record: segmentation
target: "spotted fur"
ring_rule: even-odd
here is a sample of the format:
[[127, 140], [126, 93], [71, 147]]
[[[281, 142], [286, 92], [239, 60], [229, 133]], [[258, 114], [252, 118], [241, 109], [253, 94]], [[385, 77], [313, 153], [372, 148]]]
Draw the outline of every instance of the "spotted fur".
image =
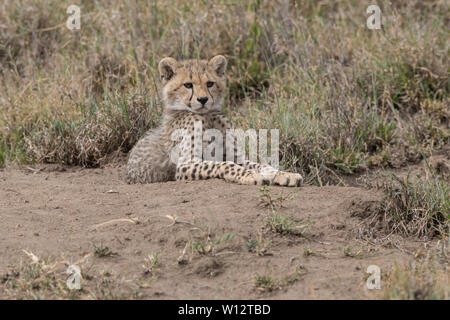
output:
[[[234, 161], [225, 161], [227, 153], [231, 152], [224, 143], [223, 159], [219, 161], [204, 161], [198, 146], [194, 144], [196, 136], [200, 138], [203, 150], [208, 144], [201, 139], [206, 129], [216, 129], [220, 131], [224, 138], [230, 134], [231, 123], [221, 111], [222, 102], [226, 87], [225, 74], [227, 60], [222, 56], [218, 55], [209, 60], [189, 60], [179, 62], [172, 58], [164, 58], [159, 64], [159, 70], [163, 84], [162, 94], [164, 105], [163, 121], [160, 127], [149, 130], [131, 151], [127, 166], [126, 178], [128, 183], [149, 183], [173, 180], [199, 180], [216, 178], [231, 182], [250, 185], [269, 185], [274, 184], [286, 186], [299, 186], [303, 178], [298, 174], [279, 171], [267, 165], [246, 161], [241, 165], [237, 164], [237, 149], [233, 148]], [[184, 138], [181, 142], [173, 138], [178, 129], [182, 131]], [[174, 159], [173, 154], [178, 154]], [[195, 124], [201, 124], [201, 128]]]

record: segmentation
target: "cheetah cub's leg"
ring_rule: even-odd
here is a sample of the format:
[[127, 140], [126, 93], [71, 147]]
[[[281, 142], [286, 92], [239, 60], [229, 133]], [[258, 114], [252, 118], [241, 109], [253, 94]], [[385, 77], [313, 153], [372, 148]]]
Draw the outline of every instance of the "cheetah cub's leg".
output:
[[176, 176], [176, 180], [198, 180], [214, 178], [224, 179], [225, 181], [248, 185], [265, 185], [276, 184], [286, 186], [298, 186], [301, 182], [301, 176], [297, 174], [288, 174], [293, 176], [280, 175], [281, 172], [269, 166], [264, 166], [258, 171], [246, 168], [232, 162], [197, 161], [191, 161], [177, 165]]
[[[252, 162], [247, 160], [241, 166], [247, 171], [257, 172], [251, 175], [256, 180], [270, 181], [270, 184], [293, 187], [300, 186], [303, 181], [303, 179], [301, 175], [297, 173], [292, 173], [279, 171], [269, 165]], [[227, 155], [230, 151], [233, 155], [233, 162], [239, 163], [237, 157], [238, 153], [237, 146], [237, 141], [232, 129], [231, 123], [225, 115], [220, 112], [218, 112], [212, 115], [213, 123], [213, 127], [221, 131], [224, 137], [226, 137], [226, 141], [233, 141], [232, 145], [226, 144], [225, 150]]]
[[232, 162], [201, 161], [195, 160], [182, 163], [177, 166], [175, 180], [203, 180], [213, 178], [223, 179], [228, 182], [231, 182], [250, 185], [259, 185], [270, 184], [270, 181], [266, 179], [262, 176], [257, 174], [253, 171], [247, 170], [243, 167]]

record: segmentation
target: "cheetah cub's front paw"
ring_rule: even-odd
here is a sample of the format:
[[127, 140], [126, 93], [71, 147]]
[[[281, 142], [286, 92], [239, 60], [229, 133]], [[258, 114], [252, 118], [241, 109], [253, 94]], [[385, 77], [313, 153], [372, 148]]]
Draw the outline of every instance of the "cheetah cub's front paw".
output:
[[303, 180], [302, 176], [300, 174], [296, 173], [292, 173], [280, 171], [278, 171], [275, 176], [273, 181], [273, 185], [274, 184], [282, 186], [294, 187], [298, 187], [302, 184]]
[[276, 173], [274, 172], [269, 174], [268, 172], [252, 172], [252, 173], [244, 177], [241, 181], [242, 184], [253, 185], [271, 185]]

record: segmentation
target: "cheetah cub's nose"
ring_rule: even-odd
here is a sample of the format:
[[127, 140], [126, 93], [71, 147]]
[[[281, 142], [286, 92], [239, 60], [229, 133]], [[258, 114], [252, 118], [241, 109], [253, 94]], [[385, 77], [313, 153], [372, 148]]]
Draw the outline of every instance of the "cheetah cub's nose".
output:
[[204, 96], [206, 97], [198, 97], [197, 100], [199, 102], [203, 105], [206, 104], [207, 100], [208, 102], [208, 97]]

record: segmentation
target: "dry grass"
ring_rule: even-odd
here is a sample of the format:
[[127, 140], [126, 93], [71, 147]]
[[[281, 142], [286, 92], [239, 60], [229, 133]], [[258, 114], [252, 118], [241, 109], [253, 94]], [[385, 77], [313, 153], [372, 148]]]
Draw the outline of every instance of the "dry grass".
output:
[[388, 274], [385, 280], [384, 293], [384, 299], [409, 300], [450, 300], [449, 248], [450, 242], [446, 239], [438, 242], [435, 248], [428, 248], [424, 257], [420, 253], [416, 256], [418, 260], [407, 265], [395, 265]]
[[124, 100], [116, 96], [113, 101], [103, 101], [98, 104], [94, 102], [88, 110], [83, 110], [84, 114], [82, 118], [74, 120], [62, 118], [53, 118], [46, 123], [44, 119], [41, 124], [35, 124], [35, 128], [31, 129], [24, 137], [24, 146], [28, 154], [28, 161], [71, 164], [87, 166], [96, 166], [106, 162], [107, 156], [116, 153], [127, 153], [137, 141], [144, 131], [153, 126], [159, 114], [153, 106], [152, 102], [147, 101], [147, 97], [142, 94], [136, 94]]
[[396, 265], [388, 277], [389, 284], [384, 291], [384, 299], [403, 300], [449, 300], [449, 286], [450, 280], [443, 269], [438, 271], [428, 266], [424, 266], [416, 264], [403, 266]]
[[404, 177], [400, 177], [394, 174], [386, 177], [381, 181], [381, 186], [376, 186], [385, 192], [385, 198], [381, 202], [379, 208], [366, 220], [362, 235], [372, 237], [380, 231], [386, 234], [396, 233], [405, 236], [410, 236], [428, 239], [435, 237], [442, 238], [448, 237], [449, 233], [450, 219], [450, 186], [445, 176], [440, 176], [428, 165], [423, 176], [418, 174], [414, 176], [408, 175]]
[[287, 286], [291, 285], [303, 277], [308, 271], [304, 266], [300, 265], [296, 265], [293, 272], [283, 277], [276, 277], [272, 276], [273, 271], [269, 274], [263, 274], [255, 273], [254, 284], [255, 289], [261, 292], [270, 292], [283, 289]]
[[86, 263], [89, 255], [75, 263], [80, 266], [81, 274], [81, 289], [70, 289], [67, 284], [68, 279], [70, 274], [67, 273], [68, 267], [71, 263], [65, 258], [56, 259], [51, 257], [42, 258], [37, 256], [32, 252], [24, 251], [27, 256], [27, 259], [0, 276], [0, 298], [9, 299], [29, 300], [66, 299], [127, 299], [134, 298], [135, 288], [131, 288], [104, 272], [103, 274], [91, 273], [92, 266]]
[[74, 32], [66, 28], [65, 4], [44, 0], [7, 2], [2, 5], [0, 17], [5, 22], [0, 33], [1, 96], [0, 163], [41, 161], [96, 166], [109, 154], [117, 150], [127, 152], [144, 131], [158, 122], [160, 111], [158, 89], [160, 85], [155, 66], [162, 57], [169, 55], [179, 58], [208, 57], [218, 53], [226, 54], [230, 61], [227, 111], [244, 128], [279, 128], [281, 132], [281, 157], [283, 165], [300, 171], [317, 184], [337, 183], [336, 174], [348, 174], [373, 166], [397, 166], [420, 158], [419, 145], [429, 152], [448, 142], [448, 68], [444, 11], [449, 7], [444, 1], [431, 1], [427, 6], [418, 1], [381, 5], [386, 21], [383, 31], [372, 31], [365, 28], [365, 4], [358, 1], [332, 2], [253, 1], [230, 3], [220, 2], [212, 3], [177, 1], [173, 3], [132, 1], [128, 3], [91, 1], [80, 3], [82, 14], [81, 30]]
[[[112, 155], [125, 154], [148, 128], [155, 126], [160, 121], [161, 105], [159, 95], [160, 83], [156, 68], [158, 61], [167, 55], [177, 58], [206, 58], [218, 53], [226, 55], [230, 62], [228, 74], [229, 91], [225, 105], [226, 112], [237, 125], [244, 128], [280, 128], [280, 162], [285, 168], [302, 173], [307, 183], [321, 185], [342, 183], [342, 176], [354, 174], [374, 167], [396, 168], [418, 160], [448, 145], [450, 138], [448, 39], [448, 0], [379, 2], [385, 23], [381, 31], [366, 29], [366, 3], [362, 1], [266, 1], [252, 0], [237, 2], [137, 1], [75, 1], [81, 8], [81, 30], [69, 31], [66, 25], [66, 3], [47, 0], [19, 0], [3, 2], [0, 8], [0, 164], [44, 162], [89, 166], [98, 166], [108, 161]], [[437, 220], [440, 210], [448, 208], [448, 182], [442, 181], [444, 201], [429, 198], [433, 192], [424, 186], [436, 187], [435, 179], [414, 190], [409, 182], [401, 183], [404, 195], [411, 195], [415, 200], [405, 207], [386, 205], [385, 213], [399, 218], [394, 225], [405, 225], [405, 218], [418, 211]], [[410, 233], [429, 234], [435, 225], [427, 225], [419, 229], [395, 228]], [[396, 203], [402, 199], [392, 192], [389, 197]]]

